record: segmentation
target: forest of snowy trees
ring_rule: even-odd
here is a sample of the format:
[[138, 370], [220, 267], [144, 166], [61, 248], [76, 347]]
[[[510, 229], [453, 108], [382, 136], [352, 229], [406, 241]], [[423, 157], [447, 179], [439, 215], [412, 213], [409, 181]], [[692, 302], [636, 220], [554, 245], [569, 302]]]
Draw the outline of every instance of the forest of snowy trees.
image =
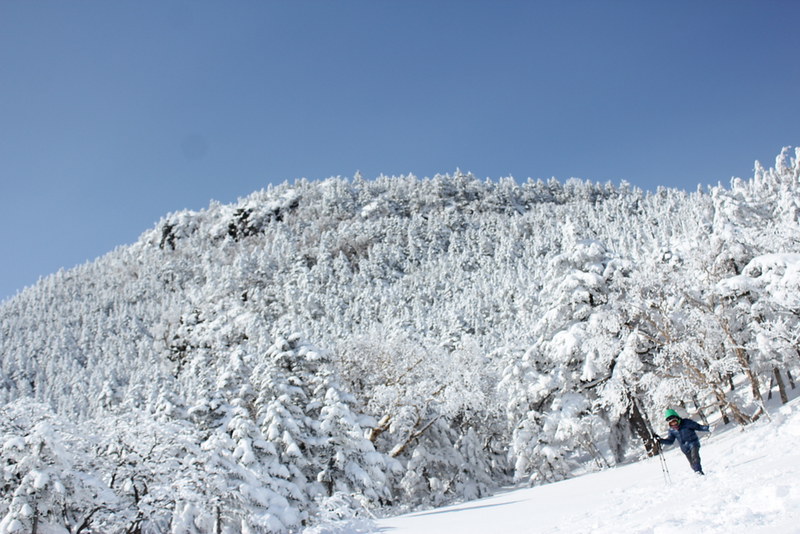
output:
[[743, 427], [765, 414], [767, 396], [792, 397], [800, 367], [800, 152], [784, 150], [769, 170], [757, 165], [753, 178], [690, 193], [663, 188], [653, 192], [581, 181], [482, 181], [461, 172], [422, 180], [412, 176], [299, 181], [259, 191], [235, 203], [170, 214], [133, 244], [119, 248], [93, 262], [49, 276], [0, 305], [0, 533], [212, 533], [295, 532], [318, 522], [353, 516], [375, 516], [484, 496], [507, 484], [541, 484], [636, 459], [653, 452], [652, 432], [661, 430], [664, 407], [675, 407], [700, 420], [719, 417]]

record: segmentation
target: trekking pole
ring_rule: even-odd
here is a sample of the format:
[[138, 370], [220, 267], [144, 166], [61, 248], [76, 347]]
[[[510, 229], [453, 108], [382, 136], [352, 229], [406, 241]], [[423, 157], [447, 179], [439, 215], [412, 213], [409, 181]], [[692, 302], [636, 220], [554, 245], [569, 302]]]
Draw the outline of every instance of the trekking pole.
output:
[[670, 486], [672, 484], [670, 475], [665, 458], [663, 454], [661, 445], [662, 444], [658, 443], [656, 444], [663, 474], [665, 482], [665, 485]]

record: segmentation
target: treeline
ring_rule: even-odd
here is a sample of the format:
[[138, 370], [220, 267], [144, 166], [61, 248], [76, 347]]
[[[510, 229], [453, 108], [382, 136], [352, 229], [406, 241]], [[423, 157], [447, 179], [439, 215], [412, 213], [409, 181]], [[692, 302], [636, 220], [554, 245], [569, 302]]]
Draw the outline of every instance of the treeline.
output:
[[481, 496], [513, 482], [543, 483], [623, 462], [653, 451], [650, 437], [664, 407], [680, 406], [694, 417], [717, 417], [744, 426], [765, 414], [771, 394], [785, 402], [793, 395], [800, 364], [798, 337], [800, 314], [800, 158], [784, 150], [770, 170], [757, 166], [753, 179], [690, 193], [662, 188], [651, 194], [630, 187], [577, 181], [481, 181], [463, 173], [421, 180], [412, 176], [288, 183], [253, 194], [235, 204], [170, 214], [132, 245], [121, 247], [96, 261], [49, 277], [0, 305], [0, 439], [3, 473], [0, 483], [0, 532], [31, 532], [57, 526], [72, 532], [290, 532], [330, 519], [395, 512]]

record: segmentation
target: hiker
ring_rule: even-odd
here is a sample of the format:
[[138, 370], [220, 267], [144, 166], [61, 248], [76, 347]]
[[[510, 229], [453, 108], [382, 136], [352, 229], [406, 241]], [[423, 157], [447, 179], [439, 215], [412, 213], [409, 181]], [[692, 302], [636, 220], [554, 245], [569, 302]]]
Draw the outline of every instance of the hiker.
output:
[[687, 458], [693, 470], [700, 475], [704, 475], [699, 454], [700, 443], [696, 430], [709, 432], [711, 428], [707, 425], [701, 425], [690, 419], [682, 419], [674, 409], [667, 409], [665, 413], [665, 419], [669, 425], [668, 438], [662, 438], [656, 435], [659, 443], [668, 445], [673, 443], [677, 439], [679, 443], [681, 450]]

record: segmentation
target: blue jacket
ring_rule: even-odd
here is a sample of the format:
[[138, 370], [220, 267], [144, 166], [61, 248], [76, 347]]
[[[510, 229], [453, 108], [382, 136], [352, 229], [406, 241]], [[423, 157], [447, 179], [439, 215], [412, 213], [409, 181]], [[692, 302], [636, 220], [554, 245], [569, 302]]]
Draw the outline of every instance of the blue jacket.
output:
[[663, 444], [672, 444], [677, 439], [680, 445], [681, 450], [686, 453], [690, 451], [692, 447], [701, 445], [699, 439], [695, 431], [709, 431], [709, 426], [705, 425], [701, 425], [690, 419], [681, 419], [677, 428], [669, 428], [668, 438], [659, 438], [659, 442]]

